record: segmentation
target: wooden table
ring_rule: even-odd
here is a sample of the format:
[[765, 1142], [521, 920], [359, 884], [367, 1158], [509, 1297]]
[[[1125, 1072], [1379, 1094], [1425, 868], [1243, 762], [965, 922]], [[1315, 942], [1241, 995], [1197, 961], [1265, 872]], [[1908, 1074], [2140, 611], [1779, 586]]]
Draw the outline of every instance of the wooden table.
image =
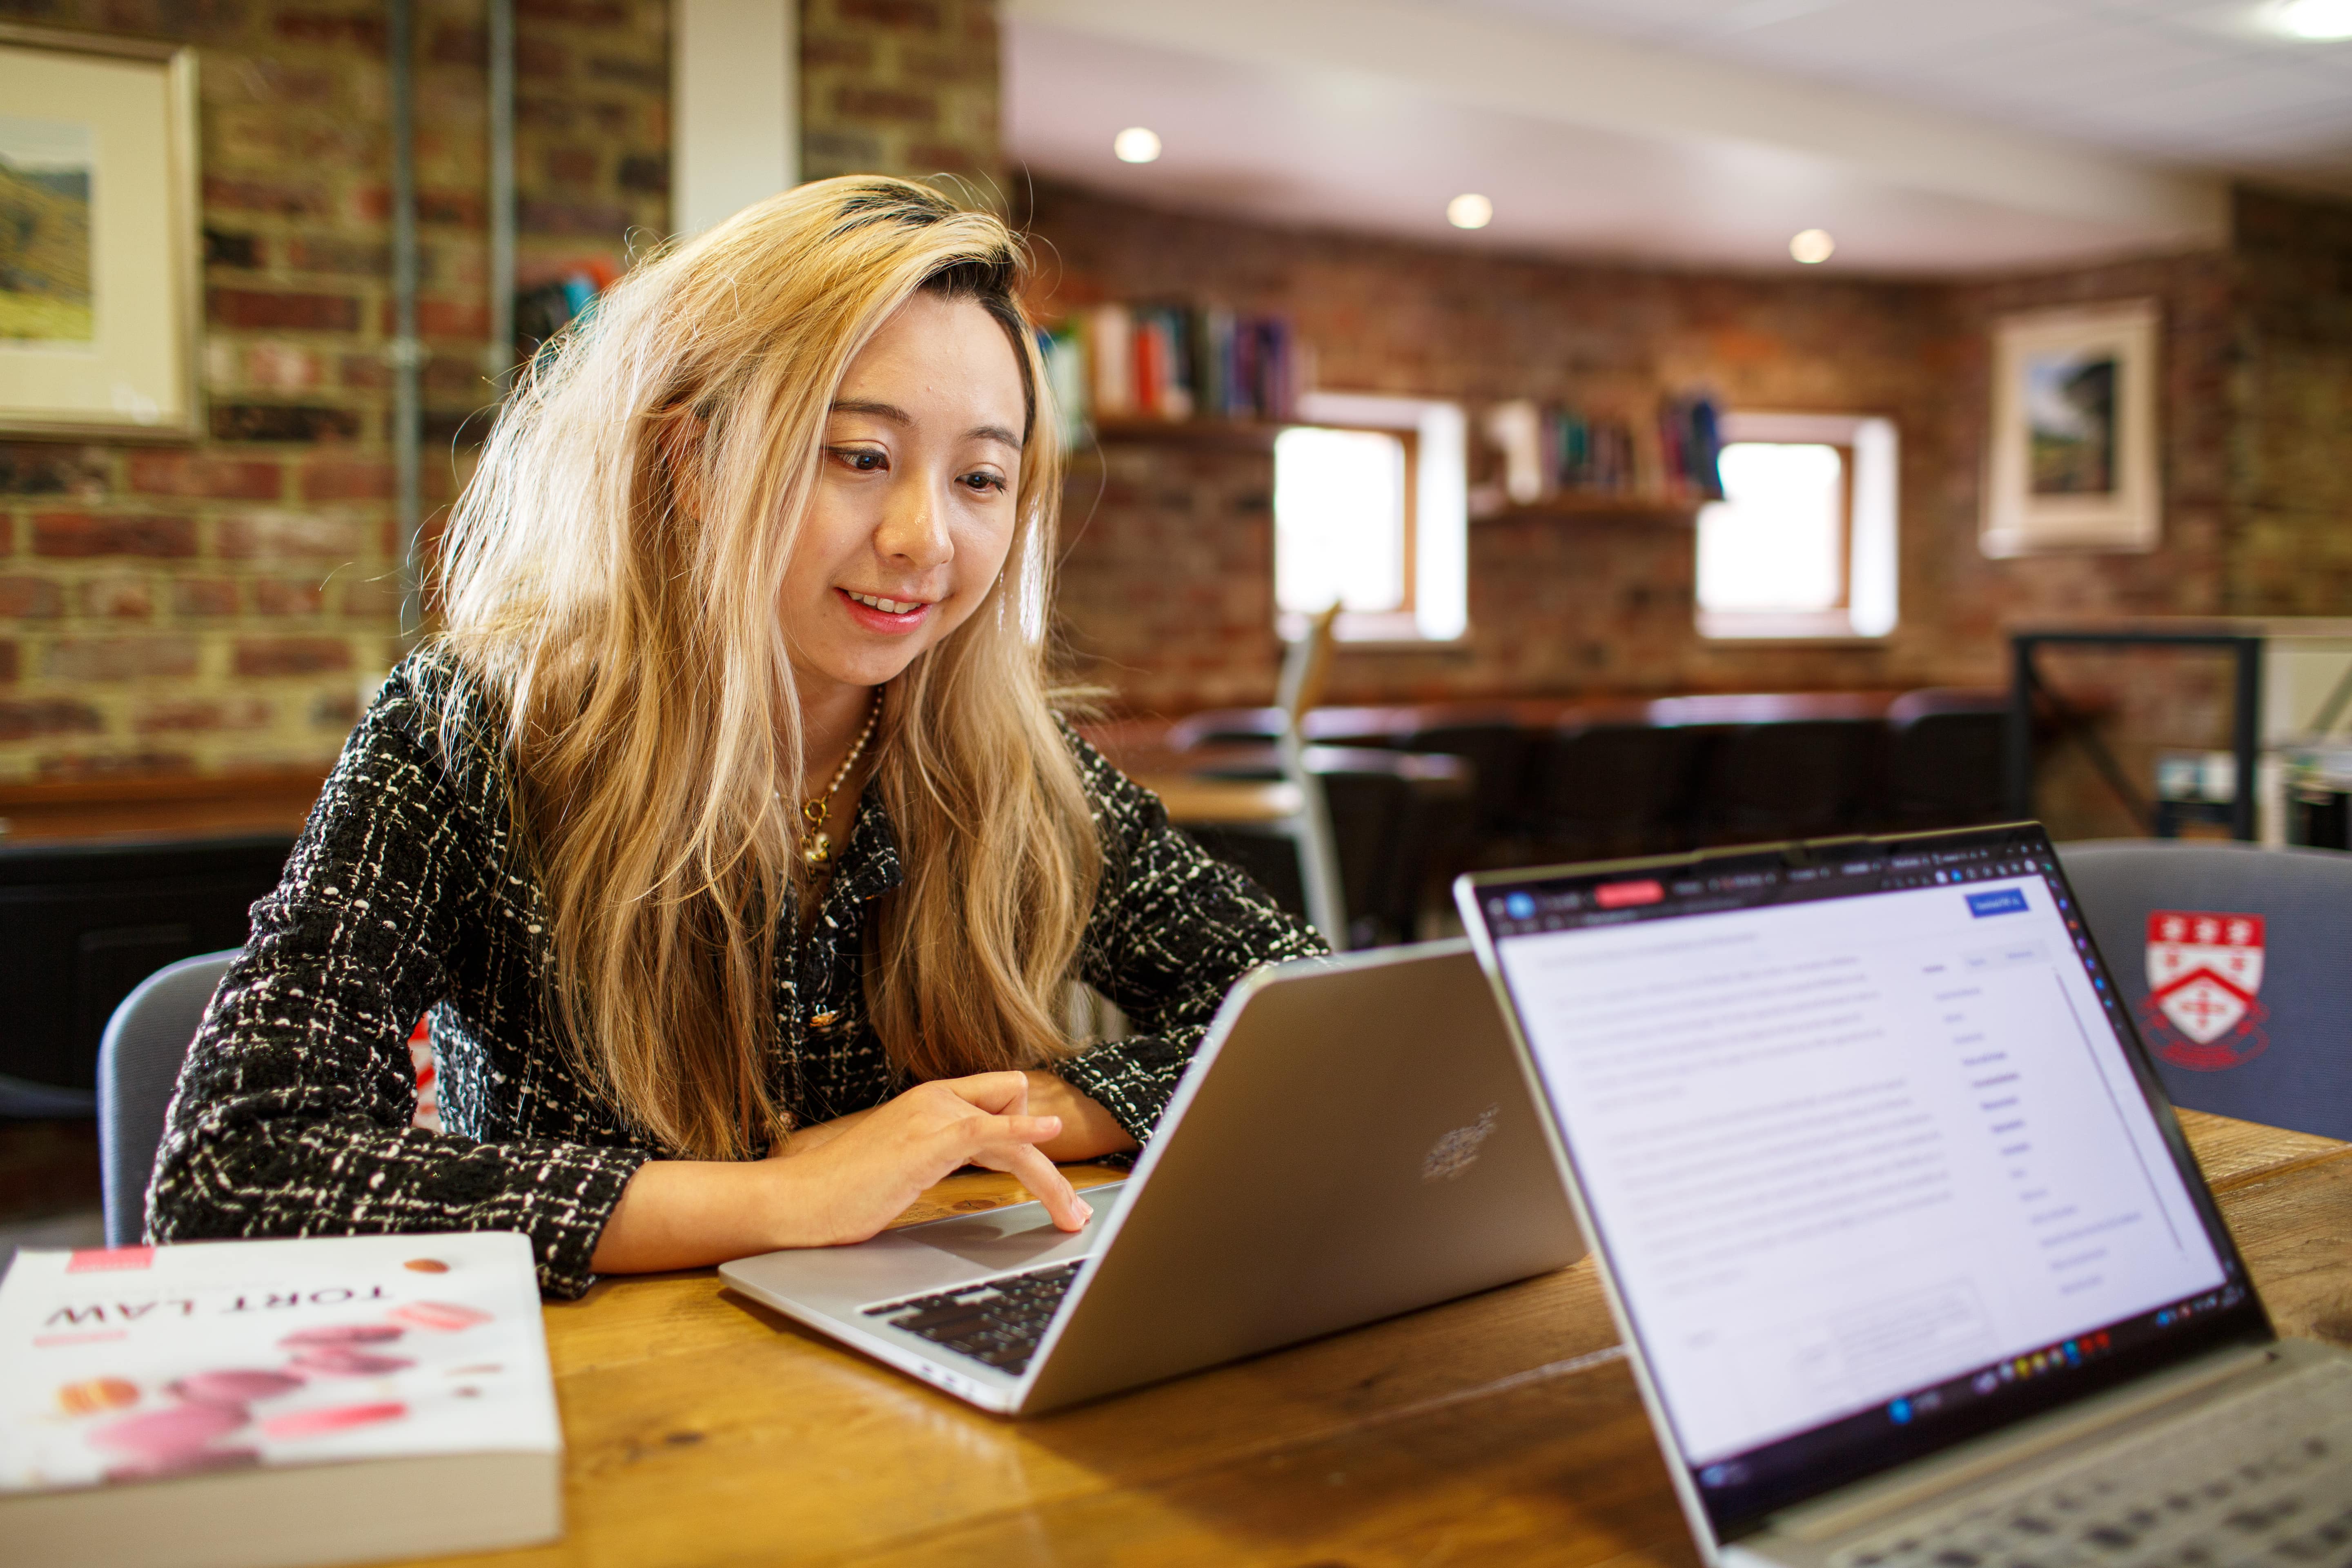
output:
[[[582, 1302], [548, 1307], [547, 1327], [567, 1441], [569, 1537], [554, 1547], [463, 1560], [509, 1568], [690, 1564], [1188, 1564], [1318, 1568], [1455, 1564], [1689, 1564], [1696, 1561], [1589, 1261], [1553, 1275], [1052, 1416], [1021, 1422], [986, 1415], [822, 1340], [729, 1290], [709, 1272], [605, 1282]], [[2282, 1332], [2352, 1343], [2352, 1145], [2184, 1111], [2183, 1121]], [[934, 1187], [902, 1223], [1018, 1200], [1005, 1177], [967, 1173]], [[1116, 1178], [1113, 1173], [1077, 1167], [1082, 1185]]]

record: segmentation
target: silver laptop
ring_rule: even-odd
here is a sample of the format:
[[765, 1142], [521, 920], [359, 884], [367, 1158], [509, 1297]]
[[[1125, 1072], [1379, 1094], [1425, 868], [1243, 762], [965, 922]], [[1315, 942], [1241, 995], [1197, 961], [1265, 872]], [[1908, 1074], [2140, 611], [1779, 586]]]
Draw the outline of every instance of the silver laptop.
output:
[[1034, 1415], [1555, 1269], [1585, 1251], [1490, 989], [1465, 942], [1297, 962], [1255, 973], [1234, 988], [1129, 1181], [1086, 1190], [1095, 1217], [1077, 1234], [1056, 1231], [1036, 1202], [898, 1229], [853, 1247], [782, 1250], [725, 1265], [720, 1273], [733, 1288], [867, 1354], [991, 1411]]
[[2352, 1355], [2274, 1335], [2042, 832], [2032, 824], [1463, 878], [1458, 905], [1507, 1005], [1688, 1519], [1708, 1562], [1848, 1567], [2352, 1562]]

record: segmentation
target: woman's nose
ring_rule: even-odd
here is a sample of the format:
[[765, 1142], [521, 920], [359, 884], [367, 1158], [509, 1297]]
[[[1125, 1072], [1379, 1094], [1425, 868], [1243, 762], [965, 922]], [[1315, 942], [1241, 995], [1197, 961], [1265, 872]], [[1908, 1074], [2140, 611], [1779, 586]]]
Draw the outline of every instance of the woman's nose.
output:
[[945, 563], [953, 555], [952, 542], [946, 524], [945, 509], [929, 481], [920, 479], [895, 487], [874, 542], [879, 553], [888, 558], [905, 560], [919, 569]]

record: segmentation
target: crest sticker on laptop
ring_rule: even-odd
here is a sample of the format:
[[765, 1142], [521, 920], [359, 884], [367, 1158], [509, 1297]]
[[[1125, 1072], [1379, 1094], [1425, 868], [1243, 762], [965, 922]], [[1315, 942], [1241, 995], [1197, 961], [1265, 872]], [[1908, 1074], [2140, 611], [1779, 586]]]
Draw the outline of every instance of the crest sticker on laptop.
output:
[[2154, 910], [2147, 919], [2147, 971], [2151, 990], [2140, 1018], [2151, 1046], [2162, 1059], [2196, 1070], [2221, 1070], [2242, 1064], [2265, 1050], [2267, 1009], [2257, 1000], [2264, 968], [2264, 917], [2252, 914], [2201, 911]]

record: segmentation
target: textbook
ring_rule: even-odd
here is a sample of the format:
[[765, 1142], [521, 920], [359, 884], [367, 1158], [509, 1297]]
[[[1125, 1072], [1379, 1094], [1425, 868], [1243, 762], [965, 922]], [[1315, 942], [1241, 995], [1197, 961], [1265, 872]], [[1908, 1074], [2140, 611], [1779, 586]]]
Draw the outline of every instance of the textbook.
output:
[[0, 1289], [0, 1556], [27, 1563], [181, 1568], [273, 1568], [391, 1559], [552, 1541], [562, 1535], [562, 1446], [530, 1245], [520, 1234], [481, 1233], [226, 1242], [81, 1251], [19, 1251]]

